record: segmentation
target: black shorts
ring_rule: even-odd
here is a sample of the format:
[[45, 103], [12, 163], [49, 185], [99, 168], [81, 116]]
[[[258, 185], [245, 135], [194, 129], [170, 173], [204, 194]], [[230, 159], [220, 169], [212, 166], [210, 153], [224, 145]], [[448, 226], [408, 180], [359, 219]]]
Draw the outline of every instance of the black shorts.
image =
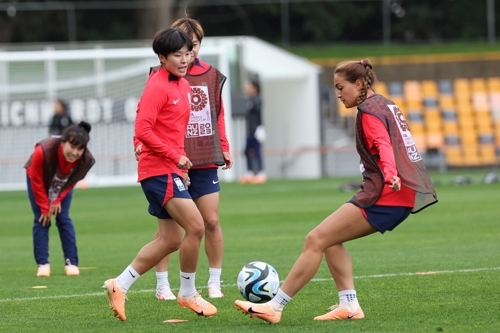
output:
[[220, 191], [220, 187], [217, 169], [215, 168], [209, 168], [205, 169], [193, 169], [189, 170], [188, 174], [190, 179], [190, 183], [188, 190], [192, 198], [195, 199], [208, 194]]
[[167, 201], [173, 197], [191, 199], [191, 197], [182, 176], [175, 173], [163, 175], [146, 178], [140, 182], [144, 193], [149, 203], [148, 213], [156, 217], [162, 219], [172, 219], [164, 207]]
[[367, 208], [360, 208], [363, 214], [370, 224], [382, 234], [386, 231], [391, 231], [394, 229], [408, 217], [412, 210], [413, 209], [408, 207], [392, 206], [384, 206], [374, 205]]

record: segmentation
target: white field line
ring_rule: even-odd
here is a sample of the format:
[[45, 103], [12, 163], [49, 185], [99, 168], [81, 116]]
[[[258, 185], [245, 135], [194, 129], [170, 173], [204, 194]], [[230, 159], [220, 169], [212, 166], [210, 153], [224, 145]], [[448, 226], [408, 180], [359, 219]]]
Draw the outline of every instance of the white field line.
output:
[[[355, 276], [354, 279], [362, 279], [383, 278], [390, 277], [413, 276], [440, 274], [472, 273], [483, 271], [491, 271], [500, 270], [500, 267], [492, 267], [490, 268], [483, 268], [469, 269], [453, 270], [431, 271], [420, 272], [400, 273], [381, 274], [360, 276]], [[67, 295], [45, 296], [37, 297], [15, 298], [0, 299], [0, 303], [24, 301], [30, 301], [54, 299], [60, 299], [82, 297], [103, 296], [104, 292], [100, 292], [81, 294]], [[130, 291], [127, 293], [152, 293], [156, 291], [155, 289], [144, 289], [142, 290]], [[333, 280], [331, 278], [325, 279], [324, 277], [320, 279], [313, 279], [310, 281], [318, 282], [329, 281]], [[235, 287], [237, 284], [224, 284], [223, 287]], [[202, 290], [207, 287], [201, 287]], [[172, 290], [176, 290], [174, 287]]]

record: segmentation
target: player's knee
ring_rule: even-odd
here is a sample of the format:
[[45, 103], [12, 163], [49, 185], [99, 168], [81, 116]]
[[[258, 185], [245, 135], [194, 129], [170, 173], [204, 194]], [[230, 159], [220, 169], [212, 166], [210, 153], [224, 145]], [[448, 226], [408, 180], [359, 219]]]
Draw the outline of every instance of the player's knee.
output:
[[214, 217], [210, 217], [204, 220], [205, 228], [205, 232], [213, 232], [217, 231], [220, 227], [219, 219], [218, 216], [212, 216]]
[[320, 237], [319, 233], [315, 230], [312, 230], [306, 235], [304, 245], [304, 250], [321, 250], [318, 246]]

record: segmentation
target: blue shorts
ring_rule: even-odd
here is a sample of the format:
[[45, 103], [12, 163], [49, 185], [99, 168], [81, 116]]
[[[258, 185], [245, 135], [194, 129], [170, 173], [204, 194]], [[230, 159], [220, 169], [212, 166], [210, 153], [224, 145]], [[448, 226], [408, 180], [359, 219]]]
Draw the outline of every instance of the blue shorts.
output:
[[151, 177], [143, 180], [140, 182], [144, 193], [149, 203], [148, 213], [156, 217], [162, 219], [172, 219], [164, 207], [167, 201], [172, 198], [181, 198], [192, 199], [186, 187], [183, 177], [175, 173], [163, 175]]
[[386, 231], [391, 231], [394, 229], [408, 217], [412, 210], [413, 209], [408, 207], [390, 206], [384, 206], [374, 205], [367, 208], [361, 209], [364, 216], [367, 218], [368, 222], [382, 234]]
[[195, 199], [208, 194], [220, 191], [220, 187], [217, 169], [215, 168], [208, 168], [206, 169], [193, 169], [189, 170], [188, 174], [190, 179], [191, 185], [187, 188], [192, 198]]

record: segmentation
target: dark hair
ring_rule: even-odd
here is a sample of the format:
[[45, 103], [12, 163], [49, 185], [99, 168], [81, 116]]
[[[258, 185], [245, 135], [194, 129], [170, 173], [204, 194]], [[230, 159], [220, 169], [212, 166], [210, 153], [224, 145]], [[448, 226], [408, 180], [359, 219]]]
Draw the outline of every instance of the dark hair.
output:
[[371, 63], [368, 59], [364, 59], [360, 61], [345, 61], [338, 64], [335, 69], [334, 74], [338, 74], [343, 76], [347, 82], [355, 83], [356, 80], [361, 79], [363, 83], [363, 87], [358, 98], [358, 105], [366, 99], [368, 89], [372, 89], [375, 84], [377, 80], [376, 76], [373, 70], [373, 67]]
[[171, 26], [171, 28], [175, 28], [181, 30], [187, 34], [190, 38], [194, 34], [198, 39], [200, 43], [204, 37], [204, 31], [199, 21], [188, 17], [184, 17], [186, 18], [181, 18], [175, 21]]
[[248, 78], [249, 83], [251, 83], [255, 88], [257, 92], [257, 94], [260, 94], [260, 84], [259, 79], [257, 75], [253, 75]]
[[190, 37], [186, 33], [179, 29], [171, 28], [166, 28], [168, 29], [163, 29], [157, 32], [154, 38], [152, 45], [153, 51], [158, 55], [162, 55], [166, 57], [170, 54], [179, 51], [182, 47], [187, 46], [189, 51], [191, 51], [193, 47], [193, 44]]
[[54, 101], [58, 103], [62, 106], [64, 114], [68, 113], [68, 106], [67, 102], [61, 99], [57, 99]]
[[66, 128], [63, 132], [61, 138], [61, 142], [68, 142], [75, 146], [85, 149], [90, 139], [89, 134], [91, 130], [91, 125], [85, 121], [81, 121], [78, 125], [74, 124]]

